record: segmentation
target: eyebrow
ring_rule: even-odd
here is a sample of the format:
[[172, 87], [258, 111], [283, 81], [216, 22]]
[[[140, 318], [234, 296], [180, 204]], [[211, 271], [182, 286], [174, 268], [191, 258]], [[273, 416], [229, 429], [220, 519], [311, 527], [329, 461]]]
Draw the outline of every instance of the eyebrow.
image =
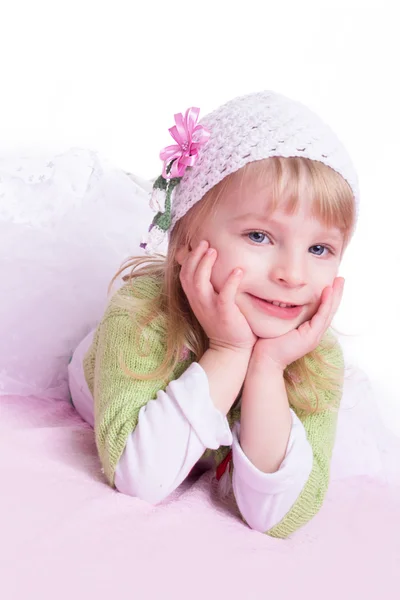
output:
[[[262, 221], [276, 226], [279, 228], [284, 228], [284, 223], [271, 218], [269, 218], [262, 214], [248, 212], [237, 216], [231, 219], [232, 222], [243, 220], [248, 220], [246, 219], [252, 218], [255, 220]], [[331, 230], [321, 229], [321, 235], [328, 236], [338, 241], [342, 241], [342, 235], [340, 232]]]

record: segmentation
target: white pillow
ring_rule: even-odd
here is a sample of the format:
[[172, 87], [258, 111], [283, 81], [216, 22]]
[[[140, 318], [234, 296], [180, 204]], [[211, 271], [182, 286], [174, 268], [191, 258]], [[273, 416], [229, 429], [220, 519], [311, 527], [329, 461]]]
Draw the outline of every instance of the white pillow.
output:
[[[337, 430], [330, 471], [331, 480], [343, 479], [356, 476], [369, 476], [386, 483], [400, 483], [400, 471], [399, 467], [400, 453], [400, 439], [385, 427], [378, 410], [379, 394], [365, 373], [359, 368], [347, 362], [345, 353], [345, 377], [342, 400], [338, 416]], [[339, 340], [345, 350], [346, 342], [345, 338]]]
[[67, 367], [71, 354], [79, 342], [100, 319], [107, 302], [107, 286], [119, 266], [129, 255], [144, 254], [139, 245], [154, 215], [148, 205], [148, 194], [151, 184], [114, 167], [97, 153], [86, 149], [73, 148], [61, 154], [14, 157], [0, 156], [0, 271], [1, 283], [0, 306], [0, 394], [36, 395], [60, 399], [68, 399]]

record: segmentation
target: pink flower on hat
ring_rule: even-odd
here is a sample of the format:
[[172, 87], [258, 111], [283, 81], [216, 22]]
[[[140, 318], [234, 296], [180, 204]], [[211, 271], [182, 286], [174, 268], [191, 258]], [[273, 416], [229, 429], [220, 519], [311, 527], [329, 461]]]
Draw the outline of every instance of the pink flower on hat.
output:
[[[174, 114], [175, 124], [169, 131], [176, 144], [165, 147], [160, 153], [160, 158], [164, 161], [163, 172], [162, 174], [165, 179], [170, 179], [178, 177], [182, 177], [187, 167], [192, 167], [196, 162], [198, 158], [198, 152], [201, 147], [206, 144], [210, 136], [210, 132], [204, 127], [196, 124], [199, 116], [200, 108], [191, 107], [186, 112], [184, 117], [182, 113]], [[167, 174], [167, 167], [172, 166]]]

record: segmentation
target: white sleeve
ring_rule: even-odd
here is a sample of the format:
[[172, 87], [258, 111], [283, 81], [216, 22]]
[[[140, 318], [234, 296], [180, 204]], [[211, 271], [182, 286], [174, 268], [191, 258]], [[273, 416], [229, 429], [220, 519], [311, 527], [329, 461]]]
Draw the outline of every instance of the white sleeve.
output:
[[234, 467], [232, 479], [232, 485], [237, 504], [243, 517], [251, 528], [264, 533], [280, 522], [296, 501], [309, 477], [313, 466], [313, 453], [302, 422], [291, 408], [292, 426], [285, 457], [278, 471], [274, 473], [265, 473], [259, 470], [252, 464], [243, 451], [240, 445], [240, 423], [236, 423], [233, 430], [232, 459]]
[[186, 371], [176, 380], [170, 382], [165, 391], [159, 390], [156, 399], [150, 401], [140, 409], [136, 428], [129, 437], [123, 453], [117, 465], [115, 476], [116, 489], [125, 494], [134, 496], [153, 504], [160, 502], [182, 483], [207, 448], [216, 449], [221, 445], [232, 445], [232, 434], [226, 417], [216, 409], [210, 396], [208, 379], [206, 373], [198, 363], [192, 363]]

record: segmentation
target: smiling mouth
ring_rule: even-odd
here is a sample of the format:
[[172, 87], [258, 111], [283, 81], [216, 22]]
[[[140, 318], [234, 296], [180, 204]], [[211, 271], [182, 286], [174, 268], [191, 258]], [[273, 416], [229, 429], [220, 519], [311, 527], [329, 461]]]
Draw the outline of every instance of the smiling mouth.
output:
[[294, 308], [301, 305], [292, 304], [290, 303], [286, 303], [278, 301], [270, 300], [263, 298], [255, 296], [252, 296], [264, 302], [266, 302], [273, 305], [282, 307], [283, 308]]
[[251, 295], [253, 294], [248, 294], [253, 303], [266, 314], [272, 317], [282, 319], [287, 319], [292, 320], [300, 316], [304, 305], [293, 305], [289, 306], [289, 305], [282, 306], [282, 303], [275, 304], [272, 302], [263, 299], [257, 296]]

